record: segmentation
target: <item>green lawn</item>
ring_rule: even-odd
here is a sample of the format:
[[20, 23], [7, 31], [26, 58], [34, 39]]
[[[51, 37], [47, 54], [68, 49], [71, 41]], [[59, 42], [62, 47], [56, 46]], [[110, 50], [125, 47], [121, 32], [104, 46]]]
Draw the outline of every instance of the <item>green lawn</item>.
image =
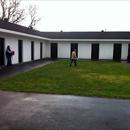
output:
[[47, 65], [43, 67], [24, 73], [18, 75], [7, 79], [5, 80], [0, 80], [0, 89], [3, 90], [15, 91], [30, 92], [46, 93], [55, 94], [64, 94], [73, 95], [92, 96], [104, 97], [115, 98], [130, 98], [130, 68], [128, 68], [127, 64], [122, 63], [118, 63], [110, 61], [88, 61], [82, 60], [78, 61], [78, 66], [76, 67], [69, 67], [69, 61], [67, 60], [61, 60], [63, 61], [58, 61], [52, 64]]

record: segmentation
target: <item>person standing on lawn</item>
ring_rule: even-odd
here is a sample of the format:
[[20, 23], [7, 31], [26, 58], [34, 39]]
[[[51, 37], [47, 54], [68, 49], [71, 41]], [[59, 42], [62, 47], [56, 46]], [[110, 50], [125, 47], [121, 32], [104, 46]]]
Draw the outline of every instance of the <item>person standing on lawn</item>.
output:
[[14, 51], [11, 50], [9, 45], [8, 47], [7, 45], [6, 54], [7, 62], [7, 66], [11, 66], [12, 64], [12, 56], [14, 55]]
[[74, 65], [77, 66], [77, 59], [76, 50], [75, 48], [73, 52], [72, 50], [71, 58], [70, 61], [71, 59], [70, 63], [70, 67], [71, 67], [73, 62], [74, 62]]

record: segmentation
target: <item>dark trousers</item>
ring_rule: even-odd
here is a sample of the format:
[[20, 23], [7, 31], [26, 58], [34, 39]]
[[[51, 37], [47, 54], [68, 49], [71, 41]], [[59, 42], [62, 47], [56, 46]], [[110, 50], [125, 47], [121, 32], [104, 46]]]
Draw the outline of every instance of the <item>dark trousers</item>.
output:
[[70, 64], [70, 68], [72, 65], [73, 62], [76, 67], [77, 65], [77, 60], [75, 59], [71, 59]]
[[10, 56], [8, 57], [7, 58], [7, 66], [11, 66], [12, 65], [12, 61]]

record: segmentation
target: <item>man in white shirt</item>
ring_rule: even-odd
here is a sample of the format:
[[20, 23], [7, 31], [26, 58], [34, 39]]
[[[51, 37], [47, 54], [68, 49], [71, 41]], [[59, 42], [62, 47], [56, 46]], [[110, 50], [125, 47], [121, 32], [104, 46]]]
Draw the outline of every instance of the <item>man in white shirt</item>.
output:
[[73, 52], [72, 50], [71, 58], [70, 65], [71, 68], [73, 61], [76, 67], [77, 65], [77, 59], [76, 50], [75, 48]]

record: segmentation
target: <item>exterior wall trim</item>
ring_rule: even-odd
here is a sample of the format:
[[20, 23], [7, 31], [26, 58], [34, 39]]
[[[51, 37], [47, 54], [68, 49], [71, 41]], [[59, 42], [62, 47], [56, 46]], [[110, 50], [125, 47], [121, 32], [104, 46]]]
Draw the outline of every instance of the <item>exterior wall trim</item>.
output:
[[17, 35], [29, 37], [34, 38], [45, 40], [50, 40], [47, 38], [43, 37], [29, 34], [19, 32], [15, 31], [8, 30], [6, 29], [1, 29], [0, 27], [0, 32], [4, 32], [5, 33]]
[[77, 41], [83, 42], [81, 41], [93, 42], [97, 42], [106, 41], [111, 42], [109, 41], [114, 42], [130, 42], [130, 39], [48, 39], [52, 42], [59, 41], [64, 41], [73, 42], [71, 41], [75, 42], [79, 42]]

